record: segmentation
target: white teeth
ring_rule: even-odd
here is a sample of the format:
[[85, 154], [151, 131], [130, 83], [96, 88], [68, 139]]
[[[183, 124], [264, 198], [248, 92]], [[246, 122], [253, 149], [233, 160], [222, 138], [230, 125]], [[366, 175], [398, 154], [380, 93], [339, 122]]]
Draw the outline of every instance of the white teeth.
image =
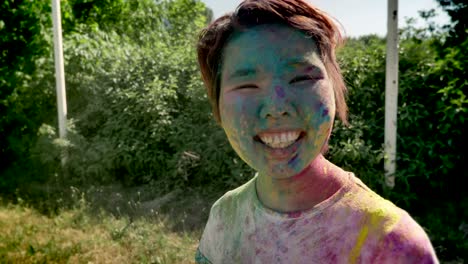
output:
[[288, 138], [288, 133], [282, 133], [281, 136], [281, 140], [282, 142], [286, 142], [289, 141]]
[[291, 145], [299, 138], [300, 134], [300, 132], [294, 132], [290, 131], [292, 132], [275, 133], [275, 134], [272, 133], [260, 135], [259, 136], [262, 142], [263, 142], [270, 147], [275, 148], [283, 148], [287, 147]]
[[274, 144], [279, 144], [280, 142], [280, 137], [278, 136], [274, 136], [272, 142]]

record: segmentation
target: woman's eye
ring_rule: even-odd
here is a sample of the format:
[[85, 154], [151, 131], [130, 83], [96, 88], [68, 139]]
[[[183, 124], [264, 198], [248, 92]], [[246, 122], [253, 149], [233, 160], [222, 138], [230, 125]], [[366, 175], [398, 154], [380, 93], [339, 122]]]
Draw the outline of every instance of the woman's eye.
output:
[[315, 78], [311, 76], [306, 75], [304, 76], [299, 76], [294, 78], [290, 81], [290, 85], [291, 84], [304, 81], [309, 81], [316, 80], [319, 78]]
[[258, 88], [258, 86], [253, 84], [244, 84], [246, 85], [241, 85], [235, 88], [235, 90], [244, 89], [254, 89]]

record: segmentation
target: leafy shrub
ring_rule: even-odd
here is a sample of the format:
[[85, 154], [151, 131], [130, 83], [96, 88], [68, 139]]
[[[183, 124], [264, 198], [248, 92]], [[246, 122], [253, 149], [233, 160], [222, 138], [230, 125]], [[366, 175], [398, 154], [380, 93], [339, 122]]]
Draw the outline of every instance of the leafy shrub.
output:
[[[32, 167], [29, 157], [29, 150], [35, 143], [37, 131], [44, 119], [50, 122], [49, 115], [56, 112], [53, 106], [54, 98], [53, 90], [54, 86], [49, 86], [50, 80], [43, 70], [49, 62], [53, 62], [48, 55], [50, 50], [51, 38], [48, 30], [51, 26], [50, 13], [50, 2], [43, 0], [28, 2], [7, 0], [0, 3], [0, 56], [0, 161], [0, 192], [9, 195], [14, 195], [16, 187], [28, 182], [27, 178], [22, 175], [34, 176], [33, 173], [24, 172], [24, 168]], [[39, 174], [32, 178], [40, 178]]]
[[[209, 184], [218, 184], [221, 188], [234, 187], [253, 175], [250, 169], [239, 160], [230, 147], [221, 129], [213, 121], [197, 66], [194, 47], [195, 35], [206, 22], [204, 7], [199, 2], [181, 0], [177, 1], [156, 3], [142, 0], [136, 7], [131, 7], [133, 19], [126, 18], [125, 23], [115, 25], [114, 30], [107, 31], [88, 25], [81, 25], [65, 38], [66, 66], [70, 116], [73, 120], [65, 149], [50, 153], [67, 153], [67, 180], [75, 184], [103, 183], [118, 180], [130, 185], [152, 182], [162, 191], [196, 185]], [[39, 152], [59, 146], [50, 142], [38, 145]], [[45, 163], [57, 163], [57, 159], [43, 159]], [[53, 139], [46, 135], [41, 141]], [[141, 27], [137, 31], [131, 28], [137, 26]]]
[[384, 111], [385, 73], [385, 51], [384, 40], [373, 35], [348, 40], [347, 44], [338, 54], [342, 68], [342, 72], [348, 88], [348, 97], [347, 101], [349, 109], [349, 126], [344, 126], [340, 121], [335, 125], [330, 142], [329, 158], [343, 168], [353, 172], [373, 189], [383, 191], [384, 187], [383, 162]]
[[467, 197], [462, 187], [467, 174], [464, 164], [466, 141], [463, 137], [467, 119], [468, 105], [465, 92], [466, 88], [466, 55], [463, 51], [468, 42], [466, 41], [459, 47], [452, 47], [442, 50], [444, 57], [439, 52], [442, 39], [440, 34], [427, 34], [424, 30], [408, 27], [401, 33], [400, 52], [399, 94], [396, 186], [392, 191], [384, 187], [382, 142], [384, 135], [384, 77], [385, 61], [384, 40], [373, 36], [364, 37], [350, 41], [340, 54], [344, 74], [349, 89], [350, 127], [345, 127], [338, 123], [333, 132], [329, 155], [332, 160], [341, 166], [354, 172], [374, 189], [400, 206], [411, 212], [427, 230], [442, 259], [456, 260], [460, 257], [467, 257], [466, 229], [467, 209], [466, 203], [460, 203], [455, 201], [466, 201]]

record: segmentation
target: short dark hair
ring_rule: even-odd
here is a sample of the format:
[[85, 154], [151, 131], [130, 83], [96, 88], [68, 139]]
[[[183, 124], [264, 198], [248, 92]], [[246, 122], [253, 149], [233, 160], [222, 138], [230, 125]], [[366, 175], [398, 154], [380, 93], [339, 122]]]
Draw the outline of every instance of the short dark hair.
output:
[[197, 46], [197, 54], [203, 81], [206, 87], [209, 99], [211, 103], [214, 116], [217, 122], [221, 124], [219, 104], [222, 55], [223, 49], [232, 33], [238, 31], [244, 31], [256, 26], [266, 24], [283, 24], [303, 32], [315, 41], [328, 74], [333, 84], [337, 115], [343, 123], [347, 123], [346, 87], [335, 55], [336, 47], [342, 43], [342, 37], [338, 27], [329, 16], [317, 8], [302, 0], [244, 0], [234, 12], [225, 15], [217, 19], [201, 31]]

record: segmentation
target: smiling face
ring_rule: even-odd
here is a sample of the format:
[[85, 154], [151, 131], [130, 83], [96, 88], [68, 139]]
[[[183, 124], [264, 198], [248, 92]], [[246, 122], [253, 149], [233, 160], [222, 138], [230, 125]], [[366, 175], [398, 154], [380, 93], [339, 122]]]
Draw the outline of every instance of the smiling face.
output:
[[288, 178], [297, 174], [306, 168], [321, 152], [329, 137], [335, 114], [335, 105], [333, 89], [315, 42], [300, 31], [278, 24], [267, 24], [236, 33], [229, 39], [224, 51], [220, 86], [220, 99], [219, 103], [221, 122], [230, 143], [239, 156], [260, 174], [278, 179]]

